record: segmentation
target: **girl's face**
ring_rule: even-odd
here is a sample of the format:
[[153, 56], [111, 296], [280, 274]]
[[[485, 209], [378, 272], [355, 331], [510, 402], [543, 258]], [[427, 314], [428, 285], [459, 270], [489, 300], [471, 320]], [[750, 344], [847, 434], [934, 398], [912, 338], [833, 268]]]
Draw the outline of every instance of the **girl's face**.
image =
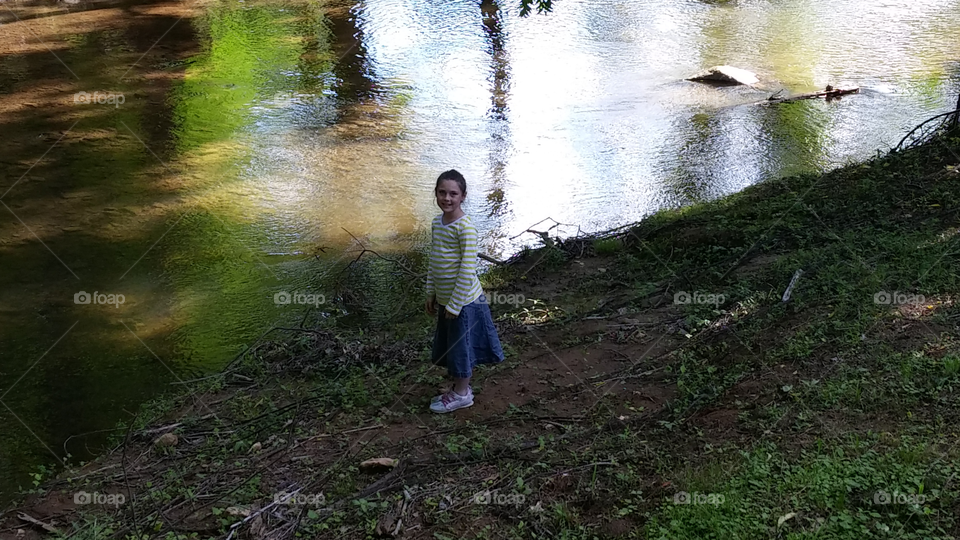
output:
[[438, 205], [444, 213], [455, 212], [460, 206], [464, 199], [464, 195], [461, 190], [457, 182], [453, 180], [445, 180], [440, 183], [435, 192]]

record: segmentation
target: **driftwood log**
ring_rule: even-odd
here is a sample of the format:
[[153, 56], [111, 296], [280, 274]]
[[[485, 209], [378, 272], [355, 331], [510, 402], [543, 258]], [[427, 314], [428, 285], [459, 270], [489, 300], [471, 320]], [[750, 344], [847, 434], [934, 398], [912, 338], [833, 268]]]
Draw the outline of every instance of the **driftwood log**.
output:
[[861, 87], [841, 87], [835, 88], [828, 85], [824, 91], [803, 94], [782, 98], [776, 97], [779, 93], [772, 96], [766, 100], [759, 103], [770, 104], [795, 101], [809, 99], [819, 98], [823, 97], [829, 100], [848, 94], [859, 93]]

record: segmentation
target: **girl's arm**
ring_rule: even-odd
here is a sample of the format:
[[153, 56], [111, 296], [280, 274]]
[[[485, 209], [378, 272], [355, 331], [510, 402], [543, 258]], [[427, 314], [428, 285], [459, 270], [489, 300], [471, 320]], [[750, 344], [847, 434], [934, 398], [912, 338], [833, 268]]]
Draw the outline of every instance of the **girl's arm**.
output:
[[460, 267], [453, 294], [445, 309], [454, 315], [458, 315], [468, 299], [476, 273], [478, 255], [477, 240], [477, 232], [472, 223], [465, 223], [458, 230], [460, 253]]
[[426, 284], [425, 288], [426, 296], [425, 308], [428, 315], [433, 316], [437, 315], [437, 308], [436, 289], [434, 281], [433, 262], [434, 253], [433, 228], [431, 225], [431, 240], [430, 251], [427, 260], [427, 267]]
[[433, 273], [432, 262], [434, 247], [434, 242], [432, 228], [431, 226], [431, 238], [430, 251], [427, 260], [427, 270], [425, 291], [428, 299], [429, 299], [435, 296], [435, 287]]
[[435, 288], [432, 269], [430, 260], [428, 258], [428, 266], [426, 280], [426, 284], [425, 288], [427, 299], [432, 298], [435, 294]]

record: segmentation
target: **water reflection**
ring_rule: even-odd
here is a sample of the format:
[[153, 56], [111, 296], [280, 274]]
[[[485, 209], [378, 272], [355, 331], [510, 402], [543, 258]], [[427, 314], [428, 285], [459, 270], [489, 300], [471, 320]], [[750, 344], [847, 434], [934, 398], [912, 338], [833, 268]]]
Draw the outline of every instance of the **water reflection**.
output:
[[[487, 126], [489, 138], [488, 167], [484, 176], [490, 179], [490, 185], [485, 195], [486, 201], [485, 209], [488, 218], [495, 220], [502, 220], [510, 210], [510, 204], [505, 195], [507, 184], [507, 168], [512, 144], [510, 128], [508, 99], [510, 90], [510, 66], [503, 26], [504, 13], [498, 0], [484, 0], [480, 6], [483, 17], [483, 27], [487, 40], [486, 49], [489, 55], [490, 66], [488, 72], [488, 77], [490, 92], [490, 107], [487, 112]], [[503, 250], [506, 239], [506, 231], [496, 229], [480, 238], [488, 250], [497, 251]]]

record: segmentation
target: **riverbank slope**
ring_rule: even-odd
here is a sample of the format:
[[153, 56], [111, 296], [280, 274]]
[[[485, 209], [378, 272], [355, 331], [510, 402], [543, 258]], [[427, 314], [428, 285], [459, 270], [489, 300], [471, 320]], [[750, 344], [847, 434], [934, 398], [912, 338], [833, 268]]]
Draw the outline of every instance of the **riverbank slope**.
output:
[[[450, 415], [431, 415], [426, 406], [443, 381], [442, 371], [426, 363], [430, 326], [427, 317], [392, 329], [358, 333], [327, 326], [275, 330], [219, 375], [193, 382], [143, 408], [110, 454], [45, 481], [0, 520], [0, 538], [70, 535], [74, 538], [365, 538], [373, 536], [513, 538], [952, 538], [960, 536], [960, 467], [957, 460], [960, 383], [958, 240], [960, 197], [960, 138], [944, 136], [921, 146], [829, 172], [768, 182], [711, 203], [665, 212], [601, 237], [571, 240], [525, 253], [483, 276], [488, 294], [524, 296], [522, 305], [493, 305], [509, 360], [475, 373], [476, 406]], [[390, 458], [379, 465], [361, 465], [373, 458]]]

